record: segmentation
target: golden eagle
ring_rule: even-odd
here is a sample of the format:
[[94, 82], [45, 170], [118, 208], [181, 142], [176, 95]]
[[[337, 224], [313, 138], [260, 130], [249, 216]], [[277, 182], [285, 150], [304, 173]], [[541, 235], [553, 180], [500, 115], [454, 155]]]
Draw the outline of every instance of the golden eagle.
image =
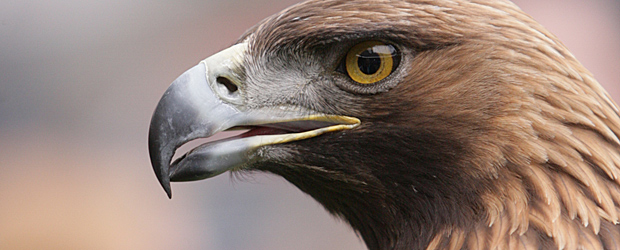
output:
[[[161, 99], [152, 118], [149, 135], [149, 150], [154, 170], [165, 191], [171, 196], [170, 181], [189, 181], [203, 179], [228, 171], [264, 171], [281, 176], [318, 201], [331, 213], [345, 220], [363, 239], [369, 249], [620, 249], [620, 227], [618, 223], [620, 203], [620, 119], [617, 106], [602, 87], [557, 38], [507, 0], [311, 0], [291, 7], [263, 21], [248, 31], [232, 46], [202, 61], [175, 80]], [[200, 145], [177, 159], [172, 159], [176, 149], [188, 141], [235, 129], [248, 130], [240, 135]]]

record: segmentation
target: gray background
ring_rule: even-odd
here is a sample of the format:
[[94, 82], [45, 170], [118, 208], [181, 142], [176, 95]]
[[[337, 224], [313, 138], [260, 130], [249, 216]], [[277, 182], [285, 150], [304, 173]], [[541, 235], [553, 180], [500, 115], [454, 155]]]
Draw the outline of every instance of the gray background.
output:
[[[147, 148], [147, 133], [150, 117], [161, 94], [176, 77], [202, 59], [228, 46], [247, 29], [260, 20], [296, 2], [291, 0], [279, 1], [204, 0], [158, 1], [134, 0], [0, 0], [0, 171], [0, 249], [363, 249], [363, 244], [345, 224], [331, 217], [314, 201], [280, 178], [272, 175], [252, 175], [239, 182], [224, 175], [205, 181], [173, 185], [174, 199], [169, 201], [157, 182], [149, 164]], [[616, 0], [520, 0], [516, 3], [560, 38], [616, 99], [620, 100], [620, 5]]]

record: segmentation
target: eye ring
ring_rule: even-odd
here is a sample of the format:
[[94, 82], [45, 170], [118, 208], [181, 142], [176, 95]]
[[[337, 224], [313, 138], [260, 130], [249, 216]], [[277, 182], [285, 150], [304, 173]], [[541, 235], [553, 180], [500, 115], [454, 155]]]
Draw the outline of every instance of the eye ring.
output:
[[399, 53], [393, 45], [387, 44], [377, 41], [366, 41], [353, 46], [348, 52], [344, 61], [346, 72], [351, 79], [356, 82], [364, 85], [376, 83], [388, 77], [397, 67], [400, 61]]

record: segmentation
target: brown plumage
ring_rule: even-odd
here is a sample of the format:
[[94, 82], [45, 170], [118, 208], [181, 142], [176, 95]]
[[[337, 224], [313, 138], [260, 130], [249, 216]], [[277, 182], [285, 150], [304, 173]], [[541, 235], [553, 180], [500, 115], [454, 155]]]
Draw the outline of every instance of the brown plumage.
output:
[[[244, 104], [248, 109], [270, 106], [297, 106], [318, 112], [359, 118], [361, 124], [356, 128], [283, 144], [265, 146], [258, 151], [262, 158], [237, 169], [265, 171], [281, 175], [325, 206], [328, 211], [350, 223], [371, 249], [620, 249], [619, 207], [620, 203], [620, 119], [617, 106], [602, 87], [557, 38], [510, 2], [501, 0], [445, 1], [434, 0], [384, 1], [315, 0], [296, 5], [265, 20], [247, 32], [239, 41], [247, 43], [249, 48], [243, 59]], [[347, 49], [363, 40], [381, 40], [397, 45], [403, 55], [399, 68], [385, 81], [375, 86], [350, 85], [336, 69]], [[290, 81], [297, 76], [303, 81]]]

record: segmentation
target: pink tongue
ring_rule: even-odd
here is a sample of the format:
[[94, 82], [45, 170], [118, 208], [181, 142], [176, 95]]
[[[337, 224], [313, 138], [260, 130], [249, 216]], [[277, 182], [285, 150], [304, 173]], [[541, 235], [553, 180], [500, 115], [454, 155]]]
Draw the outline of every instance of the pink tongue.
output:
[[286, 130], [279, 129], [275, 128], [265, 127], [256, 127], [254, 128], [253, 128], [247, 132], [240, 135], [241, 139], [242, 138], [259, 135], [266, 135], [279, 134], [283, 134], [287, 132]]

